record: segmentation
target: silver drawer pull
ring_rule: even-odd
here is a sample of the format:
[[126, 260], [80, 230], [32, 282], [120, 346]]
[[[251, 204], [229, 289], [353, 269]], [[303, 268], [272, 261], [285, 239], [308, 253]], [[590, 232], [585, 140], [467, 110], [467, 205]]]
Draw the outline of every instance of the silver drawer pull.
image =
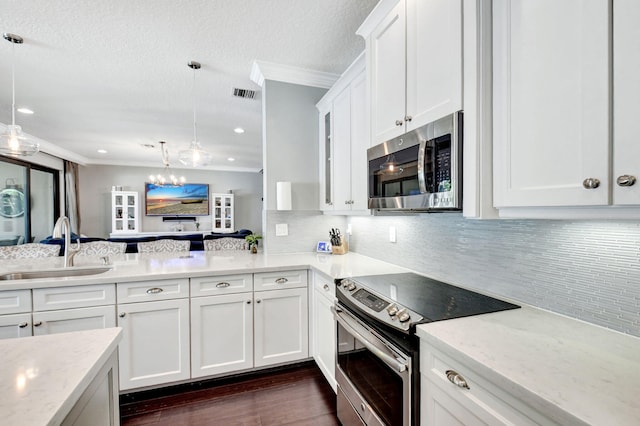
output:
[[217, 289], [218, 288], [225, 288], [230, 287], [230, 283], [226, 282], [220, 282], [216, 284]]
[[284, 284], [288, 282], [288, 279], [283, 277], [281, 278], [279, 278], [275, 280], [275, 283], [278, 284]]
[[622, 175], [618, 177], [616, 181], [617, 185], [624, 187], [629, 187], [634, 185], [636, 181], [636, 177], [631, 175]]
[[162, 288], [154, 287], [155, 288], [150, 288], [146, 290], [146, 293], [149, 294], [158, 294], [162, 292], [163, 290]]
[[600, 180], [596, 178], [588, 178], [583, 181], [583, 187], [586, 189], [595, 189], [599, 187], [600, 185]]
[[24, 328], [28, 326], [28, 323], [27, 322], [23, 322], [19, 324], [18, 325], [19, 328]]
[[457, 386], [462, 388], [469, 389], [469, 387], [466, 381], [460, 374], [453, 370], [447, 370], [446, 373], [447, 379], [452, 383]]
[[328, 285], [329, 284], [324, 284], [323, 288], [325, 291], [329, 291], [330, 289]]
[[35, 327], [38, 327], [42, 325], [42, 321], [38, 321], [33, 324]]
[[124, 318], [126, 315], [126, 313], [124, 312], [120, 313], [119, 316], [120, 318]]

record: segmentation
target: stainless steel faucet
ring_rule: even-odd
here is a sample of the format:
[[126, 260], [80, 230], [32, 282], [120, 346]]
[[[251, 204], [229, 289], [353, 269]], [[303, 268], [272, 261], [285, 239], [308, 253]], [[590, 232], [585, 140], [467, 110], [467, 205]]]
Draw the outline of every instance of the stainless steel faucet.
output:
[[71, 228], [69, 219], [65, 216], [61, 216], [55, 223], [52, 235], [53, 238], [62, 238], [62, 235], [64, 235], [64, 267], [69, 267], [73, 266], [73, 258], [80, 248], [80, 243], [79, 238], [75, 247], [71, 247]]

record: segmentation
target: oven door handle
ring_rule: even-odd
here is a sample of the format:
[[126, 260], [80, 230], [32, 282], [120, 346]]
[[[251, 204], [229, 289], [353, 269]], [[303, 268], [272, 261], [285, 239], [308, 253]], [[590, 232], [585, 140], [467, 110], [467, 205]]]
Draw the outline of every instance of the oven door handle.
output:
[[352, 321], [340, 314], [344, 311], [331, 305], [331, 309], [337, 322], [339, 323], [361, 343], [370, 351], [390, 367], [401, 373], [407, 371], [408, 365], [405, 363], [400, 362], [392, 356], [388, 354], [372, 343], [351, 324]]

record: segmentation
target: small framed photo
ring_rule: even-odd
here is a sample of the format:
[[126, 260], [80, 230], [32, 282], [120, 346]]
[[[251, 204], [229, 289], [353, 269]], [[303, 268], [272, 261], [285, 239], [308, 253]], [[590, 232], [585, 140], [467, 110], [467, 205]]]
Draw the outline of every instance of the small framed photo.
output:
[[332, 251], [332, 246], [330, 242], [326, 241], [318, 241], [317, 246], [317, 252], [324, 253], [331, 253]]

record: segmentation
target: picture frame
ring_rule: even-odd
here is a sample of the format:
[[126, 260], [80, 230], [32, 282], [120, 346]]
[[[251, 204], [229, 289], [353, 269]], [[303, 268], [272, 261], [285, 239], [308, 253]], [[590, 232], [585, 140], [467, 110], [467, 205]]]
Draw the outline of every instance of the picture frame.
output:
[[320, 253], [332, 253], [332, 246], [330, 242], [328, 241], [318, 241], [317, 244], [316, 251]]

